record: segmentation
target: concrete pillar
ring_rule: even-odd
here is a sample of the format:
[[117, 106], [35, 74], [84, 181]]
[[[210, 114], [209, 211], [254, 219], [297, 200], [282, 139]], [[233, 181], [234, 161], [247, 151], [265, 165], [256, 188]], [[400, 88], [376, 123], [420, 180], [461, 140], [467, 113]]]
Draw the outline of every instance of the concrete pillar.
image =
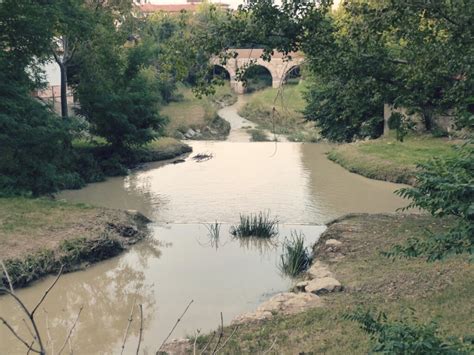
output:
[[234, 79], [231, 79], [230, 83], [231, 87], [235, 93], [240, 94], [244, 94], [245, 92], [245, 88], [242, 81], [238, 81]]
[[282, 84], [282, 83], [281, 79], [276, 79], [272, 78], [272, 87], [275, 88], [279, 88]]

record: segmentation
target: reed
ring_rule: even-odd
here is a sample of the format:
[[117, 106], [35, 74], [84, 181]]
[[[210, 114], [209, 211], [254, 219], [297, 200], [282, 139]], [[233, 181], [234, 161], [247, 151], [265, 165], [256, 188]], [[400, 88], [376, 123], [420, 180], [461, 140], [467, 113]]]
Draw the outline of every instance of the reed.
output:
[[296, 277], [307, 269], [310, 264], [311, 260], [310, 254], [307, 249], [304, 245], [304, 234], [291, 231], [291, 239], [286, 239], [283, 243], [283, 253], [280, 258], [280, 263], [279, 268], [282, 273], [291, 277]]
[[237, 237], [249, 237], [266, 238], [270, 238], [278, 234], [278, 220], [270, 218], [269, 214], [261, 212], [258, 214], [240, 215], [240, 224], [231, 227], [230, 232], [233, 235]]

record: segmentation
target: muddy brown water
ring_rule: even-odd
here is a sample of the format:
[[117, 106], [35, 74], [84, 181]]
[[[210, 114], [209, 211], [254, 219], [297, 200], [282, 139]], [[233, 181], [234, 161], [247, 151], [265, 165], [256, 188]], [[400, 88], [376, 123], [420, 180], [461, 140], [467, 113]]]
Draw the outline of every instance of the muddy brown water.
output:
[[[402, 185], [370, 180], [348, 172], [325, 158], [325, 152], [330, 148], [325, 144], [274, 143], [268, 142], [256, 143], [238, 142], [192, 142], [194, 153], [212, 153], [213, 159], [198, 163], [189, 158], [182, 164], [153, 163], [124, 177], [112, 178], [77, 191], [65, 191], [58, 196], [67, 200], [120, 209], [136, 209], [152, 219], [151, 237], [120, 256], [97, 264], [83, 271], [63, 275], [38, 312], [38, 323], [49, 351], [58, 352], [81, 306], [83, 310], [70, 342], [75, 354], [119, 354], [132, 304], [143, 304], [144, 322], [142, 349], [154, 354], [190, 300], [195, 300], [170, 338], [176, 338], [194, 334], [197, 329], [206, 332], [217, 327], [222, 311], [226, 325], [234, 316], [253, 310], [262, 302], [276, 293], [288, 290], [294, 281], [283, 276], [278, 269], [282, 241], [295, 230], [304, 233], [308, 247], [312, 245], [324, 230], [324, 222], [349, 212], [393, 212], [407, 203], [392, 193]], [[229, 227], [238, 220], [239, 214], [266, 211], [280, 220], [279, 235], [270, 243], [251, 241], [244, 242], [231, 238]], [[28, 331], [23, 324], [21, 314], [10, 300], [3, 296], [0, 300], [0, 315], [9, 320], [23, 337], [28, 338]], [[51, 277], [26, 288], [16, 293], [29, 305], [33, 305], [52, 281]], [[4, 327], [0, 327], [0, 354], [25, 353], [25, 348], [14, 339]], [[124, 353], [134, 353], [138, 339], [139, 321], [135, 311]], [[217, 221], [222, 223], [218, 244], [208, 235], [207, 223]], [[247, 140], [245, 132], [241, 131], [232, 136]]]

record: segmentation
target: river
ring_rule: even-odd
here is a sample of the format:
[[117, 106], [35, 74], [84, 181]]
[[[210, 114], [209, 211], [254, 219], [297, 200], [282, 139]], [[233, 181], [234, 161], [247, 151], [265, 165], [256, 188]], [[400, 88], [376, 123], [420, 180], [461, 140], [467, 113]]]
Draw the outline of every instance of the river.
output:
[[[307, 247], [311, 246], [325, 229], [324, 224], [334, 218], [350, 212], [366, 212], [370, 213], [393, 212], [407, 203], [392, 193], [403, 185], [371, 180], [348, 172], [325, 157], [329, 145], [281, 142], [248, 142], [248, 133], [242, 128], [250, 124], [236, 114], [240, 101], [233, 106], [222, 109], [220, 115], [231, 122], [232, 128], [229, 140], [224, 142], [192, 141], [193, 153], [211, 153], [213, 158], [201, 163], [188, 158], [182, 164], [151, 163], [125, 177], [111, 178], [101, 183], [91, 184], [81, 190], [61, 192], [58, 198], [112, 208], [138, 210], [154, 221], [150, 226], [151, 237], [119, 256], [94, 265], [86, 270], [63, 275], [38, 312], [39, 325], [48, 342], [48, 349], [59, 349], [81, 306], [83, 310], [70, 342], [75, 354], [98, 354], [119, 353], [133, 303], [143, 305], [144, 321], [142, 349], [154, 353], [190, 301], [194, 301], [173, 334], [172, 338], [195, 334], [197, 328], [204, 332], [217, 328], [222, 311], [226, 325], [235, 316], [255, 309], [258, 304], [276, 293], [288, 290], [294, 281], [283, 276], [278, 269], [281, 241], [295, 231], [305, 234]], [[271, 243], [235, 240], [229, 233], [230, 226], [238, 221], [240, 213], [255, 213], [265, 211], [279, 220], [279, 236]], [[52, 281], [50, 277], [16, 292], [29, 305], [33, 305]], [[14, 340], [4, 327], [0, 327], [0, 354], [24, 353], [22, 345]], [[4, 297], [0, 299], [1, 315], [16, 324], [22, 323], [20, 314], [11, 301]], [[124, 353], [134, 353], [139, 329], [138, 314], [135, 313]], [[218, 244], [208, 236], [207, 224], [217, 221], [222, 224]]]

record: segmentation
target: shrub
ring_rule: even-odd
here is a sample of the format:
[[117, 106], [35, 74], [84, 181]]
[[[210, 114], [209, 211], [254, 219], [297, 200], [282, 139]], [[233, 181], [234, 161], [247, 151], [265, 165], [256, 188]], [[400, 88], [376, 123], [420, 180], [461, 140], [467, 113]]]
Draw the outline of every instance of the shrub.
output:
[[284, 274], [292, 277], [296, 277], [307, 269], [311, 262], [311, 258], [309, 253], [307, 249], [304, 245], [304, 235], [296, 232], [291, 232], [291, 240], [286, 239], [283, 244], [283, 253], [281, 256], [279, 268]]
[[[70, 155], [71, 151], [69, 142], [71, 138], [69, 124], [52, 113], [47, 106], [32, 97], [27, 83], [19, 82], [17, 78], [6, 70], [0, 70], [0, 195], [14, 194], [39, 195], [56, 191], [61, 188], [71, 185], [76, 186], [83, 184], [80, 178], [71, 168]], [[0, 57], [0, 67], [5, 68], [2, 63]]]
[[409, 117], [403, 114], [398, 112], [393, 112], [389, 118], [388, 123], [389, 128], [396, 131], [396, 139], [401, 142], [403, 142], [405, 137], [408, 133], [414, 127], [414, 123], [410, 119]]
[[[389, 321], [386, 315], [380, 312], [376, 317], [369, 311], [359, 310], [351, 314], [347, 314], [343, 317], [349, 320], [358, 322], [363, 330], [368, 333], [375, 342], [370, 352], [378, 352], [388, 354], [448, 354], [469, 354], [469, 344], [464, 344], [456, 340], [443, 340], [439, 336], [436, 322], [432, 322], [425, 324], [420, 324], [415, 321], [414, 317], [393, 321]], [[474, 350], [471, 345], [471, 350]]]
[[239, 225], [231, 227], [230, 233], [237, 237], [251, 237], [266, 238], [270, 238], [278, 234], [278, 220], [270, 218], [268, 213], [264, 213], [260, 212], [260, 214], [240, 215], [240, 221]]
[[256, 142], [269, 141], [269, 139], [266, 133], [263, 131], [259, 129], [252, 129], [248, 131], [250, 133], [251, 137], [251, 141]]
[[458, 254], [467, 252], [472, 254], [474, 250], [474, 148], [472, 140], [462, 145], [455, 147], [457, 154], [451, 157], [435, 158], [418, 166], [420, 170], [416, 176], [417, 182], [416, 186], [412, 188], [404, 188], [396, 191], [397, 195], [413, 200], [406, 208], [423, 208], [436, 217], [452, 216], [455, 220], [455, 226], [446, 233], [439, 235], [431, 234], [426, 240], [410, 239], [406, 245], [398, 245], [386, 254], [390, 256], [400, 255], [409, 257], [422, 256], [427, 256], [429, 261], [440, 259], [450, 254]]

